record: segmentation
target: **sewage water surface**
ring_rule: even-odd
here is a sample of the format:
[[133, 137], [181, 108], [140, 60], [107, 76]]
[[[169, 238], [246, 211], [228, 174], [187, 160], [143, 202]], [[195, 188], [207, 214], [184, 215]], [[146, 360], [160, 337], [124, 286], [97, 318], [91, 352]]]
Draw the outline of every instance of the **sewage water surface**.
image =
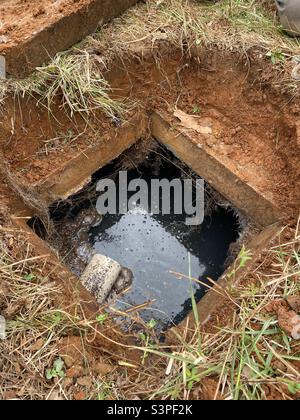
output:
[[144, 320], [156, 319], [162, 327], [166, 326], [171, 323], [180, 323], [191, 309], [191, 292], [195, 295], [196, 301], [199, 301], [205, 292], [205, 288], [194, 281], [192, 282], [185, 278], [179, 278], [169, 271], [187, 275], [191, 272], [192, 276], [206, 283], [208, 277], [216, 281], [224, 271], [224, 264], [227, 257], [230, 244], [236, 240], [235, 219], [232, 213], [220, 208], [213, 212], [210, 217], [206, 217], [201, 227], [194, 228], [185, 225], [184, 221], [174, 221], [171, 216], [151, 216], [146, 211], [139, 208], [121, 216], [105, 216], [101, 224], [90, 232], [90, 240], [95, 252], [110, 256], [125, 266], [131, 268], [134, 274], [134, 281], [131, 290], [120, 298], [116, 306], [120, 309], [125, 310], [148, 301], [153, 301], [150, 307], [140, 312]]
[[[84, 191], [66, 203], [59, 204], [51, 214], [56, 221], [62, 240], [62, 247], [61, 251], [67, 263], [76, 275], [80, 275], [94, 253], [99, 253], [115, 259], [123, 266], [130, 268], [134, 275], [133, 284], [128, 292], [119, 296], [113, 306], [123, 311], [148, 302], [152, 302], [139, 312], [145, 322], [155, 319], [160, 330], [181, 322], [191, 309], [191, 292], [198, 302], [206, 291], [205, 287], [193, 281], [174, 275], [171, 271], [187, 276], [190, 272], [193, 277], [207, 283], [209, 278], [216, 281], [224, 271], [224, 265], [228, 255], [230, 244], [236, 241], [239, 235], [237, 219], [233, 211], [217, 206], [206, 216], [201, 226], [189, 226], [185, 224], [186, 215], [150, 215], [147, 209], [137, 204], [135, 208], [125, 214], [105, 215], [96, 224], [91, 214], [96, 215], [95, 205], [96, 201], [95, 191], [96, 187], [96, 180], [117, 172], [115, 162], [96, 174], [88, 189], [88, 193]], [[174, 165], [174, 157], [167, 152], [168, 158], [157, 165], [157, 157], [155, 153], [150, 154], [142, 165], [128, 172], [128, 182], [135, 178], [144, 178], [149, 184], [152, 177], [172, 179], [182, 177], [182, 166]], [[152, 168], [156, 161], [156, 170]]]

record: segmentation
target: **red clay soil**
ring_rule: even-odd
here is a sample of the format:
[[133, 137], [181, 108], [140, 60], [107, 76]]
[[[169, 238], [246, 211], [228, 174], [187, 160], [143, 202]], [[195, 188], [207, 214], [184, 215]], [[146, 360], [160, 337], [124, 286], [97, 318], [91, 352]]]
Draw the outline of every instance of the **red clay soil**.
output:
[[[201, 64], [174, 51], [166, 51], [165, 58], [158, 69], [153, 58], [145, 58], [143, 62], [134, 59], [122, 64], [116, 63], [116, 67], [107, 76], [120, 95], [142, 103], [147, 111], [155, 110], [169, 115], [171, 122], [178, 128], [180, 122], [173, 114], [175, 105], [188, 114], [193, 114], [194, 107], [200, 110], [196, 118], [211, 124], [215, 137], [215, 143], [203, 143], [202, 147], [209, 149], [210, 153], [217, 156], [246, 182], [254, 185], [267, 198], [275, 202], [282, 212], [286, 223], [292, 216], [297, 217], [300, 201], [299, 182], [300, 178], [299, 159], [300, 150], [298, 121], [300, 113], [300, 109], [296, 99], [275, 89], [268, 71], [269, 65], [262, 60], [253, 60], [250, 71], [245, 65], [245, 61], [230, 53], [212, 52], [204, 51], [200, 56]], [[0, 143], [4, 145], [5, 154], [15, 172], [19, 174], [25, 182], [32, 184], [40, 182], [53, 171], [64, 165], [70, 159], [90, 145], [104, 141], [109, 136], [113, 136], [117, 142], [117, 128], [112, 122], [100, 115], [92, 123], [92, 129], [84, 131], [86, 123], [77, 118], [77, 125], [58, 107], [53, 107], [53, 114], [56, 119], [50, 118], [47, 109], [37, 108], [33, 99], [26, 98], [17, 105], [21, 112], [14, 111], [15, 117], [13, 131], [11, 119], [13, 102], [7, 102], [6, 109], [0, 122]], [[70, 132], [75, 136], [81, 133], [75, 141], [67, 138]]]
[[70, 47], [95, 30], [100, 23], [104, 23], [123, 12], [138, 1], [135, 0], [11, 0], [3, 0], [0, 5], [0, 54], [6, 57], [7, 72], [16, 77], [23, 77], [29, 74], [36, 67], [48, 61], [56, 53]]

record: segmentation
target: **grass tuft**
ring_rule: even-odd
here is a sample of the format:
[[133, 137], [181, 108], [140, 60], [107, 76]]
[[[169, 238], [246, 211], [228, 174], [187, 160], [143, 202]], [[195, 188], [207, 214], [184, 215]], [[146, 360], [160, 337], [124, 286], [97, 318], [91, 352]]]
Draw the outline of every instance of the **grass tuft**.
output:
[[[19, 95], [23, 96], [28, 95], [38, 98], [39, 102], [47, 107], [51, 113], [53, 105], [60, 104], [67, 113], [72, 117], [78, 113], [84, 116], [88, 116], [99, 110], [103, 112], [106, 116], [112, 119], [119, 119], [125, 115], [125, 105], [120, 101], [111, 98], [112, 90], [109, 84], [104, 78], [100, 70], [96, 65], [94, 61], [86, 51], [73, 51], [72, 55], [69, 52], [58, 54], [50, 64], [46, 66], [38, 68], [36, 72], [27, 79], [19, 81], [7, 81], [6, 86], [7, 92], [13, 91], [15, 95]], [[4, 90], [2, 87], [2, 99], [5, 95]]]

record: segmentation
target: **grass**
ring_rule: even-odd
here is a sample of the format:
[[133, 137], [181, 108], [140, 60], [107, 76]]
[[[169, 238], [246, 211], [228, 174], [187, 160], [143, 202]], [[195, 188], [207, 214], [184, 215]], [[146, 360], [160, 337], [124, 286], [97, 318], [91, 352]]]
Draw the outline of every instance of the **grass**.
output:
[[[267, 1], [243, 0], [224, 0], [216, 3], [182, 0], [174, 0], [156, 1], [148, 1], [146, 5], [134, 8], [115, 21], [113, 26], [101, 28], [97, 34], [89, 38], [83, 43], [83, 47], [93, 50], [105, 51], [101, 58], [110, 63], [117, 51], [118, 56], [136, 54], [137, 46], [155, 50], [159, 53], [158, 43], [167, 41], [176, 48], [180, 48], [188, 54], [191, 49], [201, 47], [223, 49], [245, 53], [254, 47], [260, 49], [264, 55], [282, 54], [284, 58], [288, 59], [299, 52], [299, 40], [290, 38], [284, 34], [274, 10], [267, 6], [271, 3]], [[118, 41], [122, 39], [122, 44]]]
[[[116, 331], [106, 313], [100, 311], [95, 317], [87, 316], [79, 298], [78, 290], [74, 287], [72, 296], [68, 297], [64, 285], [66, 281], [65, 273], [62, 273], [59, 267], [48, 261], [48, 255], [37, 255], [24, 234], [11, 226], [8, 213], [1, 208], [0, 213], [0, 314], [5, 320], [5, 338], [0, 340], [0, 400], [17, 398], [22, 400], [73, 399], [79, 391], [85, 399], [126, 398], [117, 385], [118, 372], [114, 372], [114, 365], [133, 366], [127, 358], [110, 346], [101, 345], [99, 340], [114, 343], [108, 335], [112, 332], [116, 344], [128, 349], [123, 332]], [[77, 378], [67, 378], [68, 367], [65, 362], [61, 346], [62, 340], [69, 338], [79, 338], [82, 345], [80, 349], [80, 359], [74, 367], [80, 366], [82, 371], [80, 377], [91, 377], [91, 387], [77, 385]], [[94, 370], [95, 364], [99, 362], [113, 366], [108, 378], [100, 375]]]
[[[204, 333], [199, 323], [198, 314], [194, 304], [193, 306], [195, 321], [192, 326], [187, 324], [184, 331], [171, 330], [172, 344], [166, 348], [153, 344], [147, 348], [148, 353], [165, 361], [164, 369], [160, 364], [159, 371], [164, 370], [163, 380], [159, 383], [153, 379], [147, 381], [151, 390], [146, 397], [152, 399], [193, 399], [200, 395], [207, 380], [212, 381], [213, 391], [209, 398], [233, 400], [264, 400], [270, 398], [289, 400], [299, 396], [300, 384], [300, 374], [299, 370], [300, 356], [299, 342], [291, 338], [279, 326], [277, 317], [269, 313], [265, 310], [271, 302], [300, 294], [300, 234], [298, 230], [291, 240], [273, 247], [266, 253], [264, 261], [265, 267], [259, 266], [254, 270], [252, 277], [230, 291], [238, 309], [227, 324], [219, 328], [213, 333]], [[283, 235], [277, 240], [282, 241]], [[154, 370], [153, 375], [159, 375]]]
[[[47, 267], [45, 256], [37, 256], [22, 233], [12, 228], [7, 225], [3, 228], [3, 222], [7, 223], [9, 216], [0, 212], [0, 311], [6, 320], [6, 340], [0, 340], [0, 399], [18, 398], [23, 399], [48, 399], [54, 392], [61, 392], [65, 400], [69, 398], [68, 390], [64, 389], [63, 382], [65, 378], [65, 366], [61, 363], [59, 348], [60, 340], [69, 335], [75, 335], [83, 338], [91, 325], [84, 315], [74, 289], [73, 304], [66, 307], [61, 298], [64, 292], [63, 286], [58, 286], [55, 282], [59, 276], [57, 268]], [[90, 323], [93, 326], [96, 321]]]
[[[101, 111], [104, 115], [114, 120], [122, 118], [125, 113], [125, 108], [122, 102], [111, 98], [112, 90], [93, 60], [90, 56], [87, 51], [73, 50], [71, 55], [70, 52], [59, 54], [55, 57], [49, 65], [39, 68], [30, 78], [19, 81], [15, 80], [6, 82], [6, 94], [11, 92], [22, 97], [29, 95], [37, 98], [39, 103], [47, 107], [51, 113], [53, 106], [59, 104], [71, 118], [76, 114], [80, 114], [86, 118], [97, 111]], [[5, 87], [2, 87], [2, 97], [5, 97]]]
[[[204, 387], [210, 385], [209, 398], [220, 398], [230, 400], [294, 399], [299, 395], [300, 375], [299, 371], [300, 353], [299, 341], [292, 339], [279, 325], [277, 316], [266, 310], [270, 303], [292, 296], [300, 296], [300, 238], [299, 225], [295, 233], [288, 227], [279, 234], [275, 244], [261, 256], [260, 261], [239, 285], [229, 287], [224, 296], [232, 316], [204, 332], [193, 300], [194, 321], [189, 321], [184, 328], [170, 330], [167, 343], [160, 344], [153, 334], [154, 323], [149, 323], [143, 334], [138, 335], [141, 345], [130, 346], [119, 335], [118, 339], [107, 337], [107, 324], [110, 320], [107, 314], [99, 314], [94, 320], [85, 318], [74, 292], [74, 306], [66, 309], [57, 299], [64, 295], [62, 286], [57, 286], [53, 280], [58, 275], [53, 268], [46, 268], [45, 257], [35, 255], [22, 234], [14, 229], [2, 226], [6, 223], [2, 218], [0, 233], [1, 242], [0, 257], [0, 309], [7, 321], [7, 339], [0, 341], [0, 398], [47, 399], [54, 396], [64, 399], [73, 399], [78, 389], [76, 381], [67, 387], [65, 375], [67, 368], [62, 361], [59, 346], [60, 340], [68, 336], [79, 336], [87, 346], [91, 336], [111, 342], [123, 349], [125, 358], [119, 359], [119, 368], [106, 379], [97, 377], [91, 367], [87, 374], [92, 380], [92, 386], [85, 391], [86, 399], [130, 399], [137, 397], [144, 399], [192, 399], [208, 397]], [[250, 263], [249, 254], [244, 248], [234, 267], [235, 273], [230, 272], [231, 279], [245, 266]], [[125, 357], [137, 350], [141, 360], [133, 364]], [[86, 353], [86, 364], [91, 365], [91, 353]]]
[[[6, 237], [10, 235], [16, 239], [16, 232], [1, 230], [0, 287], [5, 294], [5, 303], [6, 311], [2, 312], [6, 319], [7, 340], [0, 341], [0, 368], [1, 372], [0, 381], [0, 399], [5, 398], [5, 393], [10, 393], [21, 398], [38, 398], [45, 393], [45, 384], [43, 380], [44, 368], [50, 364], [53, 354], [53, 343], [56, 339], [55, 331], [43, 322], [41, 315], [48, 312], [53, 304], [55, 294], [61, 291], [52, 283], [47, 281], [37, 282], [28, 270], [29, 266], [37, 266], [38, 260], [30, 262], [26, 256], [23, 262], [12, 257]], [[40, 337], [45, 337], [44, 346], [33, 352], [32, 347]], [[29, 250], [26, 245], [20, 241], [19, 246], [24, 245], [24, 249]], [[29, 386], [25, 388], [25, 376]], [[3, 301], [1, 307], [3, 311]]]

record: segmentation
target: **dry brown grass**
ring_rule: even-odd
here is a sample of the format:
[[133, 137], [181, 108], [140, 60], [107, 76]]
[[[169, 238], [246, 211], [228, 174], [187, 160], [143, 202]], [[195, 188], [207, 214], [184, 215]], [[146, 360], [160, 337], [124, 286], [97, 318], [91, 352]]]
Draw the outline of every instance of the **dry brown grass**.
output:
[[[238, 309], [233, 311], [234, 315], [218, 331], [202, 333], [193, 323], [183, 331], [172, 330], [169, 343], [160, 346], [149, 330], [145, 330], [141, 341], [140, 360], [135, 367], [132, 363], [126, 366], [126, 359], [107, 377], [99, 377], [90, 369], [91, 386], [83, 393], [85, 399], [133, 399], [180, 399], [213, 398], [236, 399], [266, 399], [270, 398], [291, 399], [296, 397], [300, 378], [299, 374], [300, 356], [299, 342], [291, 338], [279, 325], [276, 315], [264, 310], [272, 302], [300, 295], [300, 233], [287, 228], [279, 236], [271, 248], [265, 252], [250, 278], [246, 278], [242, 285], [229, 291]], [[7, 227], [7, 216], [1, 219], [0, 236], [1, 240], [0, 261], [0, 313], [7, 318], [7, 339], [0, 342], [0, 398], [43, 399], [74, 399], [79, 388], [74, 379], [71, 386], [65, 379], [66, 366], [62, 367], [62, 377], [47, 379], [47, 373], [61, 357], [59, 344], [64, 336], [81, 336], [84, 346], [89, 333], [105, 339], [105, 331], [97, 330], [94, 321], [88, 321], [79, 314], [75, 316], [58, 305], [57, 298], [64, 290], [53, 282], [54, 273], [48, 271], [43, 257], [36, 256], [23, 235], [14, 229]], [[126, 350], [131, 348], [120, 340], [119, 345]], [[91, 365], [88, 352], [85, 361]], [[208, 394], [207, 383], [210, 390]]]
[[[51, 280], [41, 274], [43, 267], [43, 258], [32, 259], [33, 255], [30, 246], [15, 229], [6, 228], [1, 222], [0, 231], [1, 242], [0, 257], [0, 291], [2, 291], [1, 314], [7, 319], [7, 339], [0, 342], [0, 392], [1, 398], [38, 398], [45, 397], [51, 388], [45, 381], [44, 372], [51, 362], [56, 352], [55, 342], [57, 342], [57, 336], [44, 324], [42, 318], [53, 311], [56, 294], [61, 293], [61, 288], [57, 287]], [[45, 338], [45, 345], [38, 350], [33, 350], [35, 344], [40, 338]]]
[[47, 371], [53, 369], [53, 365], [60, 357], [60, 342], [65, 336], [74, 335], [83, 338], [88, 330], [89, 323], [85, 318], [75, 289], [72, 304], [64, 303], [64, 286], [61, 278], [59, 285], [60, 272], [58, 268], [48, 264], [48, 255], [38, 255], [34, 250], [23, 233], [12, 227], [7, 212], [1, 210], [0, 215], [0, 313], [6, 320], [6, 340], [0, 340], [0, 399], [9, 399], [14, 398], [36, 400], [54, 398], [71, 399], [74, 393], [63, 386], [64, 377], [58, 377], [51, 380], [47, 379]]

